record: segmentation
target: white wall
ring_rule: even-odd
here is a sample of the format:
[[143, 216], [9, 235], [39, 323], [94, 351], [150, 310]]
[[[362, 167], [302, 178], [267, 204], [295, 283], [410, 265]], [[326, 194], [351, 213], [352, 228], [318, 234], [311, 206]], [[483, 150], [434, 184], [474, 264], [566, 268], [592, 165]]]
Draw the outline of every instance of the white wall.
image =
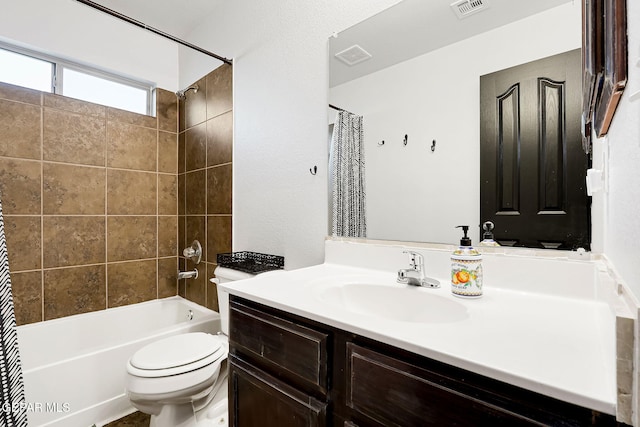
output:
[[173, 91], [178, 90], [178, 49], [175, 43], [97, 11], [72, 0], [0, 0], [0, 40], [19, 45], [66, 59], [154, 83], [161, 88]]
[[[473, 242], [479, 242], [479, 182], [480, 76], [496, 71], [581, 47], [581, 4], [569, 3], [424, 55], [330, 89], [329, 99], [332, 104], [364, 116], [366, 168], [368, 237], [378, 239], [456, 243], [462, 234], [453, 227], [463, 224], [470, 225]], [[405, 148], [401, 142], [406, 133], [410, 140]], [[435, 138], [436, 150], [432, 153], [429, 146]], [[385, 146], [376, 145], [384, 139]]]
[[[393, 4], [397, 0], [317, 1], [283, 0], [276, 2], [257, 2], [253, 0], [239, 0], [222, 4], [219, 11], [187, 36], [188, 40], [225, 56], [234, 57], [234, 150], [233, 249], [258, 251], [285, 256], [287, 269], [323, 262], [324, 238], [327, 233], [327, 151], [326, 142], [327, 122], [326, 113], [328, 80], [327, 39], [333, 32], [340, 31]], [[206, 66], [199, 69], [192, 63], [192, 71], [181, 69], [182, 75], [202, 76], [208, 71]], [[308, 172], [315, 164], [319, 173], [314, 177]], [[189, 62], [181, 53], [181, 61]]]
[[[594, 229], [602, 230], [599, 235], [605, 253], [625, 280], [636, 296], [640, 299], [640, 236], [640, 1], [627, 1], [628, 29], [628, 46], [629, 58], [627, 87], [618, 107], [608, 134], [604, 139], [595, 142], [594, 165], [598, 167], [604, 166], [608, 173], [608, 193], [600, 194], [594, 200], [594, 208], [598, 214], [598, 224], [594, 224]], [[608, 161], [602, 162], [603, 153], [608, 153]]]

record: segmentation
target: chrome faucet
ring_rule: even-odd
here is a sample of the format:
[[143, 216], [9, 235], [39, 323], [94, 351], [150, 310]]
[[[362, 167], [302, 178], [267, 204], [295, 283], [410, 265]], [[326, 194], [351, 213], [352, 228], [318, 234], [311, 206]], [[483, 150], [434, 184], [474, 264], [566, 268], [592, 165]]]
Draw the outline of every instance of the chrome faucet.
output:
[[425, 273], [424, 259], [422, 255], [416, 252], [410, 251], [402, 251], [405, 253], [409, 254], [410, 262], [410, 269], [400, 269], [398, 272], [397, 282], [400, 283], [416, 286], [421, 286], [435, 288], [440, 288], [440, 282], [435, 279], [427, 277]]
[[192, 278], [197, 279], [198, 277], [198, 271], [196, 267], [192, 270], [183, 272], [182, 271], [178, 271], [178, 280], [184, 279], [188, 279]]

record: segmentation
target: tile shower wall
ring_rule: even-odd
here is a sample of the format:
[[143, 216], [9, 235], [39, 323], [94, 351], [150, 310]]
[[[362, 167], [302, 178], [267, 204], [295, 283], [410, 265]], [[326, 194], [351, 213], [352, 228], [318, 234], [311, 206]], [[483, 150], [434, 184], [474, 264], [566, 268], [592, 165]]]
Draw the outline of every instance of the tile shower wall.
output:
[[175, 295], [177, 291], [178, 165], [177, 157], [178, 103], [175, 94], [161, 89], [157, 91], [157, 117], [145, 116], [64, 97], [0, 83], [0, 185], [17, 323], [24, 324]]
[[[200, 241], [203, 247], [203, 261], [197, 267], [199, 271], [199, 279], [186, 279], [179, 282], [179, 293], [190, 300], [213, 309], [218, 310], [217, 291], [215, 285], [210, 283], [208, 279], [213, 276], [217, 254], [231, 252], [232, 196], [232, 149], [233, 139], [232, 66], [223, 65], [196, 82], [199, 88], [198, 92], [188, 91], [186, 100], [180, 101], [179, 130], [178, 192], [179, 196], [178, 209], [180, 253], [196, 239]], [[189, 261], [181, 259], [182, 268], [191, 270], [196, 267]]]

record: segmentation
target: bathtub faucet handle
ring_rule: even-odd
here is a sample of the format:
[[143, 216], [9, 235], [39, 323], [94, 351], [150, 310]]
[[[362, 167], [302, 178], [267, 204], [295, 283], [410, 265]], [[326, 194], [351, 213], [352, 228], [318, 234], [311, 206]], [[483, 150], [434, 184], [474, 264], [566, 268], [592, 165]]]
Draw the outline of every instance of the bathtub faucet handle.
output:
[[189, 259], [196, 264], [200, 263], [202, 255], [202, 246], [198, 240], [194, 240], [191, 245], [183, 250], [183, 254], [185, 258]]

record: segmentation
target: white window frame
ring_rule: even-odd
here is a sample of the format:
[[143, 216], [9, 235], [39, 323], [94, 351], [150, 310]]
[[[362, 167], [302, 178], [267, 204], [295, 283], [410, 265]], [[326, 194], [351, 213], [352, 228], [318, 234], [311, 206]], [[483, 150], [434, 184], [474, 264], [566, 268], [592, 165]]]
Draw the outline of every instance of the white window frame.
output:
[[143, 90], [146, 94], [146, 114], [152, 117], [155, 113], [154, 106], [155, 85], [153, 83], [129, 78], [96, 68], [94, 67], [83, 65], [21, 47], [13, 45], [0, 41], [0, 48], [12, 52], [48, 62], [52, 64], [51, 86], [51, 93], [63, 95], [63, 88], [64, 84], [63, 73], [64, 69], [72, 70], [139, 89]]

